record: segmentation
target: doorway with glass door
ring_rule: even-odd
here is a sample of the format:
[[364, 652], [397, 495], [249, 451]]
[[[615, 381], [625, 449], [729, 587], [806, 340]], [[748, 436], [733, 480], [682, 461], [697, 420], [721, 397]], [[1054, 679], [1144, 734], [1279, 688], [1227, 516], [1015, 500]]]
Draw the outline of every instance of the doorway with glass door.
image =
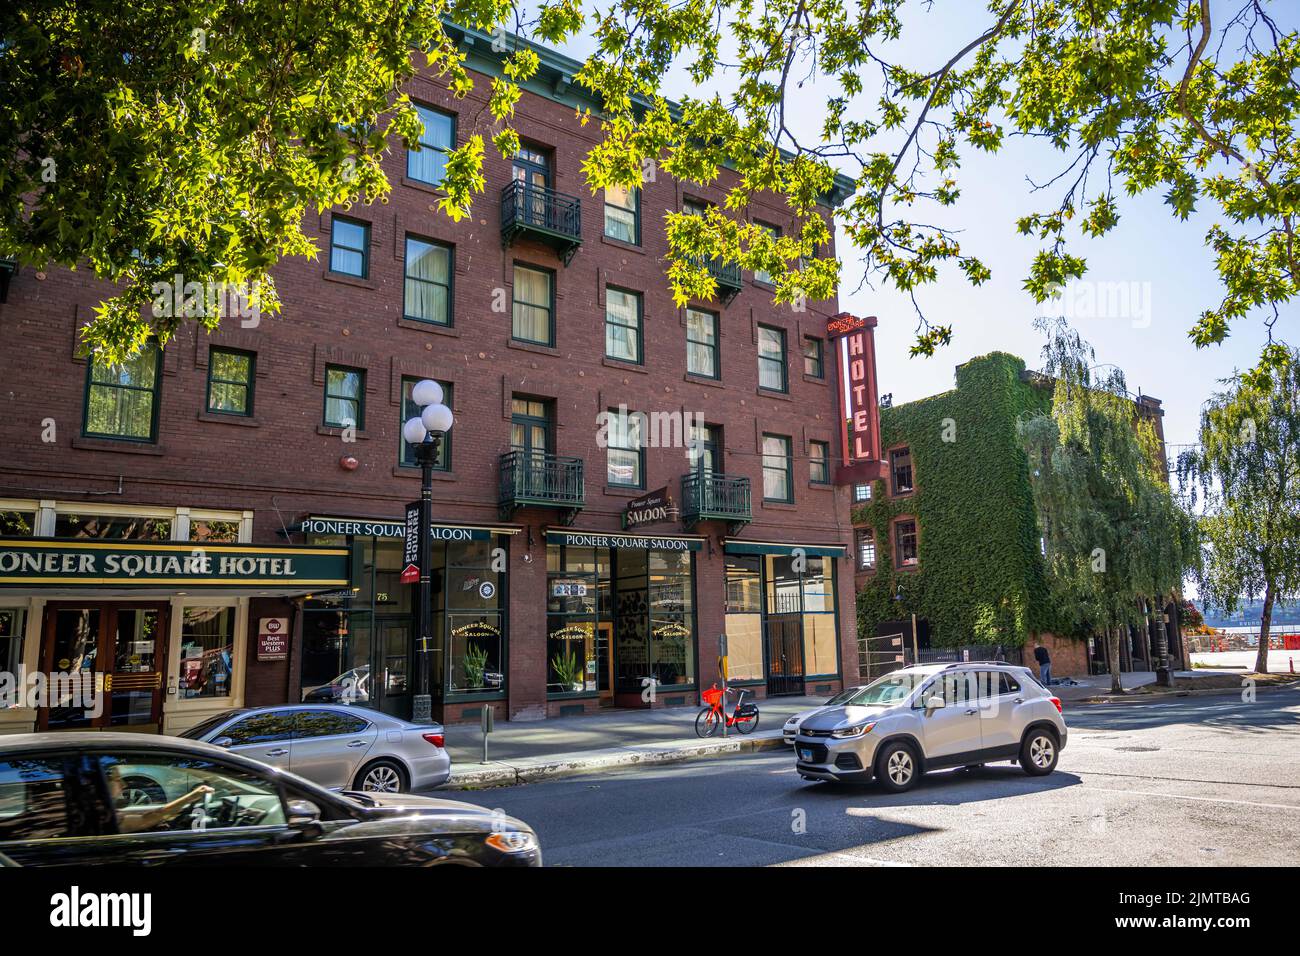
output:
[[551, 187], [551, 168], [549, 156], [540, 150], [523, 144], [513, 159], [513, 178], [523, 184], [520, 211], [527, 224], [538, 228], [555, 229], [557, 224], [552, 221], [554, 207], [548, 201], [548, 194]]
[[38, 730], [110, 729], [120, 731], [156, 732], [161, 728], [165, 662], [169, 623], [169, 607], [167, 603], [51, 602], [44, 609], [40, 666], [49, 683], [49, 699], [38, 710]]

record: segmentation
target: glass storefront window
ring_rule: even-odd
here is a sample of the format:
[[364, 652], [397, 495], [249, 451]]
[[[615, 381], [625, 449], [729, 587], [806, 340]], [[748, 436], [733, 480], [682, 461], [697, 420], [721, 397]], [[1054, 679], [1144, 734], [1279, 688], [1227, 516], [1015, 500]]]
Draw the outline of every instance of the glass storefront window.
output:
[[763, 593], [761, 585], [760, 560], [758, 556], [728, 556], [726, 560], [726, 615], [725, 622], [728, 650], [728, 680], [760, 680], [764, 678], [763, 657], [762, 614]]
[[[390, 698], [410, 692], [414, 680], [408, 668], [420, 661], [413, 649], [418, 641], [418, 596], [416, 587], [399, 581], [404, 564], [402, 540], [370, 537], [311, 536], [310, 544], [360, 548], [361, 572], [350, 593], [341, 591], [324, 602], [308, 601], [304, 611], [303, 700], [329, 702], [351, 687], [354, 702], [379, 708], [381, 694]], [[505, 690], [506, 642], [503, 560], [509, 538], [496, 534], [482, 541], [433, 542], [431, 566], [431, 651], [427, 659], [434, 694], [501, 692]], [[370, 679], [373, 666], [382, 670], [378, 685]]]
[[[22, 649], [26, 610], [18, 608], [0, 608], [0, 670], [13, 674], [17, 673], [22, 659]], [[0, 701], [2, 707], [4, 701]]]
[[372, 618], [369, 610], [353, 611], [351, 596], [323, 595], [304, 602], [303, 621], [303, 640], [302, 689], [304, 702], [346, 702], [363, 705], [371, 703], [370, 683]]
[[659, 685], [689, 684], [694, 682], [694, 632], [693, 593], [690, 555], [686, 552], [649, 551], [650, 610], [651, 616], [650, 643], [650, 669]]
[[11, 510], [0, 510], [0, 537], [28, 537], [34, 535], [35, 519], [35, 513], [31, 512]]
[[500, 613], [469, 614], [450, 612], [448, 616], [450, 655], [450, 690], [454, 692], [469, 692], [498, 691], [504, 688], [501, 619]]
[[199, 542], [228, 542], [233, 543], [239, 541], [240, 522], [236, 520], [205, 520], [191, 518], [189, 540]]
[[122, 540], [147, 540], [163, 541], [171, 539], [172, 519], [159, 517], [99, 515], [91, 513], [58, 513], [56, 517], [55, 537], [92, 538]]
[[176, 675], [178, 679], [178, 697], [183, 700], [202, 698], [218, 698], [230, 696], [233, 670], [235, 607], [184, 607], [182, 617], [180, 658]]
[[604, 636], [607, 629], [597, 627], [600, 613], [608, 616], [607, 600], [602, 601], [602, 593], [608, 596], [610, 571], [608, 551], [604, 549], [552, 546], [548, 547], [547, 621], [547, 693], [556, 694], [608, 691], [608, 667], [601, 667], [609, 652]]
[[794, 558], [790, 556], [767, 556], [767, 613], [772, 614], [798, 614], [802, 608], [802, 591], [799, 572], [793, 570]]
[[448, 659], [448, 691], [455, 692], [503, 691], [505, 687], [504, 650], [504, 621], [501, 572], [494, 570], [494, 550], [505, 545], [498, 535], [489, 540], [449, 543], [445, 546], [446, 566], [445, 594]]
[[373, 565], [374, 578], [373, 585], [373, 601], [376, 613], [391, 614], [410, 614], [414, 605], [412, 598], [414, 589], [410, 584], [401, 584], [400, 577], [403, 566], [403, 542], [395, 539], [374, 539], [373, 559], [365, 562], [368, 566]]

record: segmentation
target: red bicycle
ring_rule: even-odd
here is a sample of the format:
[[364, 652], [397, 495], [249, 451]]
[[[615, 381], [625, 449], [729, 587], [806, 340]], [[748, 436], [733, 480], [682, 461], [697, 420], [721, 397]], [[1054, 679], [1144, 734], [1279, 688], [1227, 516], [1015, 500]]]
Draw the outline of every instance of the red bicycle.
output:
[[710, 689], [704, 691], [702, 695], [707, 705], [697, 716], [695, 723], [695, 730], [698, 736], [704, 738], [711, 737], [724, 725], [729, 728], [734, 727], [742, 734], [749, 734], [759, 725], [759, 710], [756, 703], [745, 701], [746, 696], [752, 696], [751, 692], [743, 689], [738, 689], [736, 704], [730, 716], [725, 713], [723, 703], [724, 691], [719, 689], [715, 683]]

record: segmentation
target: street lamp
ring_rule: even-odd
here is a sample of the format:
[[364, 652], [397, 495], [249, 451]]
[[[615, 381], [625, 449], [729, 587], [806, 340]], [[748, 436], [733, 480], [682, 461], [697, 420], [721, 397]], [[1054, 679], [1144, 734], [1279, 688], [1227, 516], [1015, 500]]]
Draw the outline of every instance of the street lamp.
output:
[[419, 574], [420, 636], [412, 717], [413, 722], [432, 723], [432, 699], [430, 689], [430, 642], [432, 626], [431, 575], [432, 472], [444, 435], [452, 427], [454, 420], [451, 410], [443, 403], [443, 390], [437, 382], [425, 379], [415, 384], [412, 390], [412, 401], [421, 408], [420, 416], [407, 419], [401, 431], [406, 442], [414, 447], [417, 460], [421, 468], [421, 493], [419, 513]]

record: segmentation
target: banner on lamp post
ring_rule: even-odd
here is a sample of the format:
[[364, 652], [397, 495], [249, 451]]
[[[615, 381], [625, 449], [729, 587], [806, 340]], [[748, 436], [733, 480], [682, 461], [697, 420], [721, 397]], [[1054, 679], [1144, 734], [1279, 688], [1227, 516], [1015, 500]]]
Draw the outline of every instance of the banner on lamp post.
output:
[[420, 576], [420, 540], [420, 518], [421, 502], [408, 503], [406, 509], [404, 533], [403, 568], [399, 579], [402, 584], [411, 584], [418, 583]]

